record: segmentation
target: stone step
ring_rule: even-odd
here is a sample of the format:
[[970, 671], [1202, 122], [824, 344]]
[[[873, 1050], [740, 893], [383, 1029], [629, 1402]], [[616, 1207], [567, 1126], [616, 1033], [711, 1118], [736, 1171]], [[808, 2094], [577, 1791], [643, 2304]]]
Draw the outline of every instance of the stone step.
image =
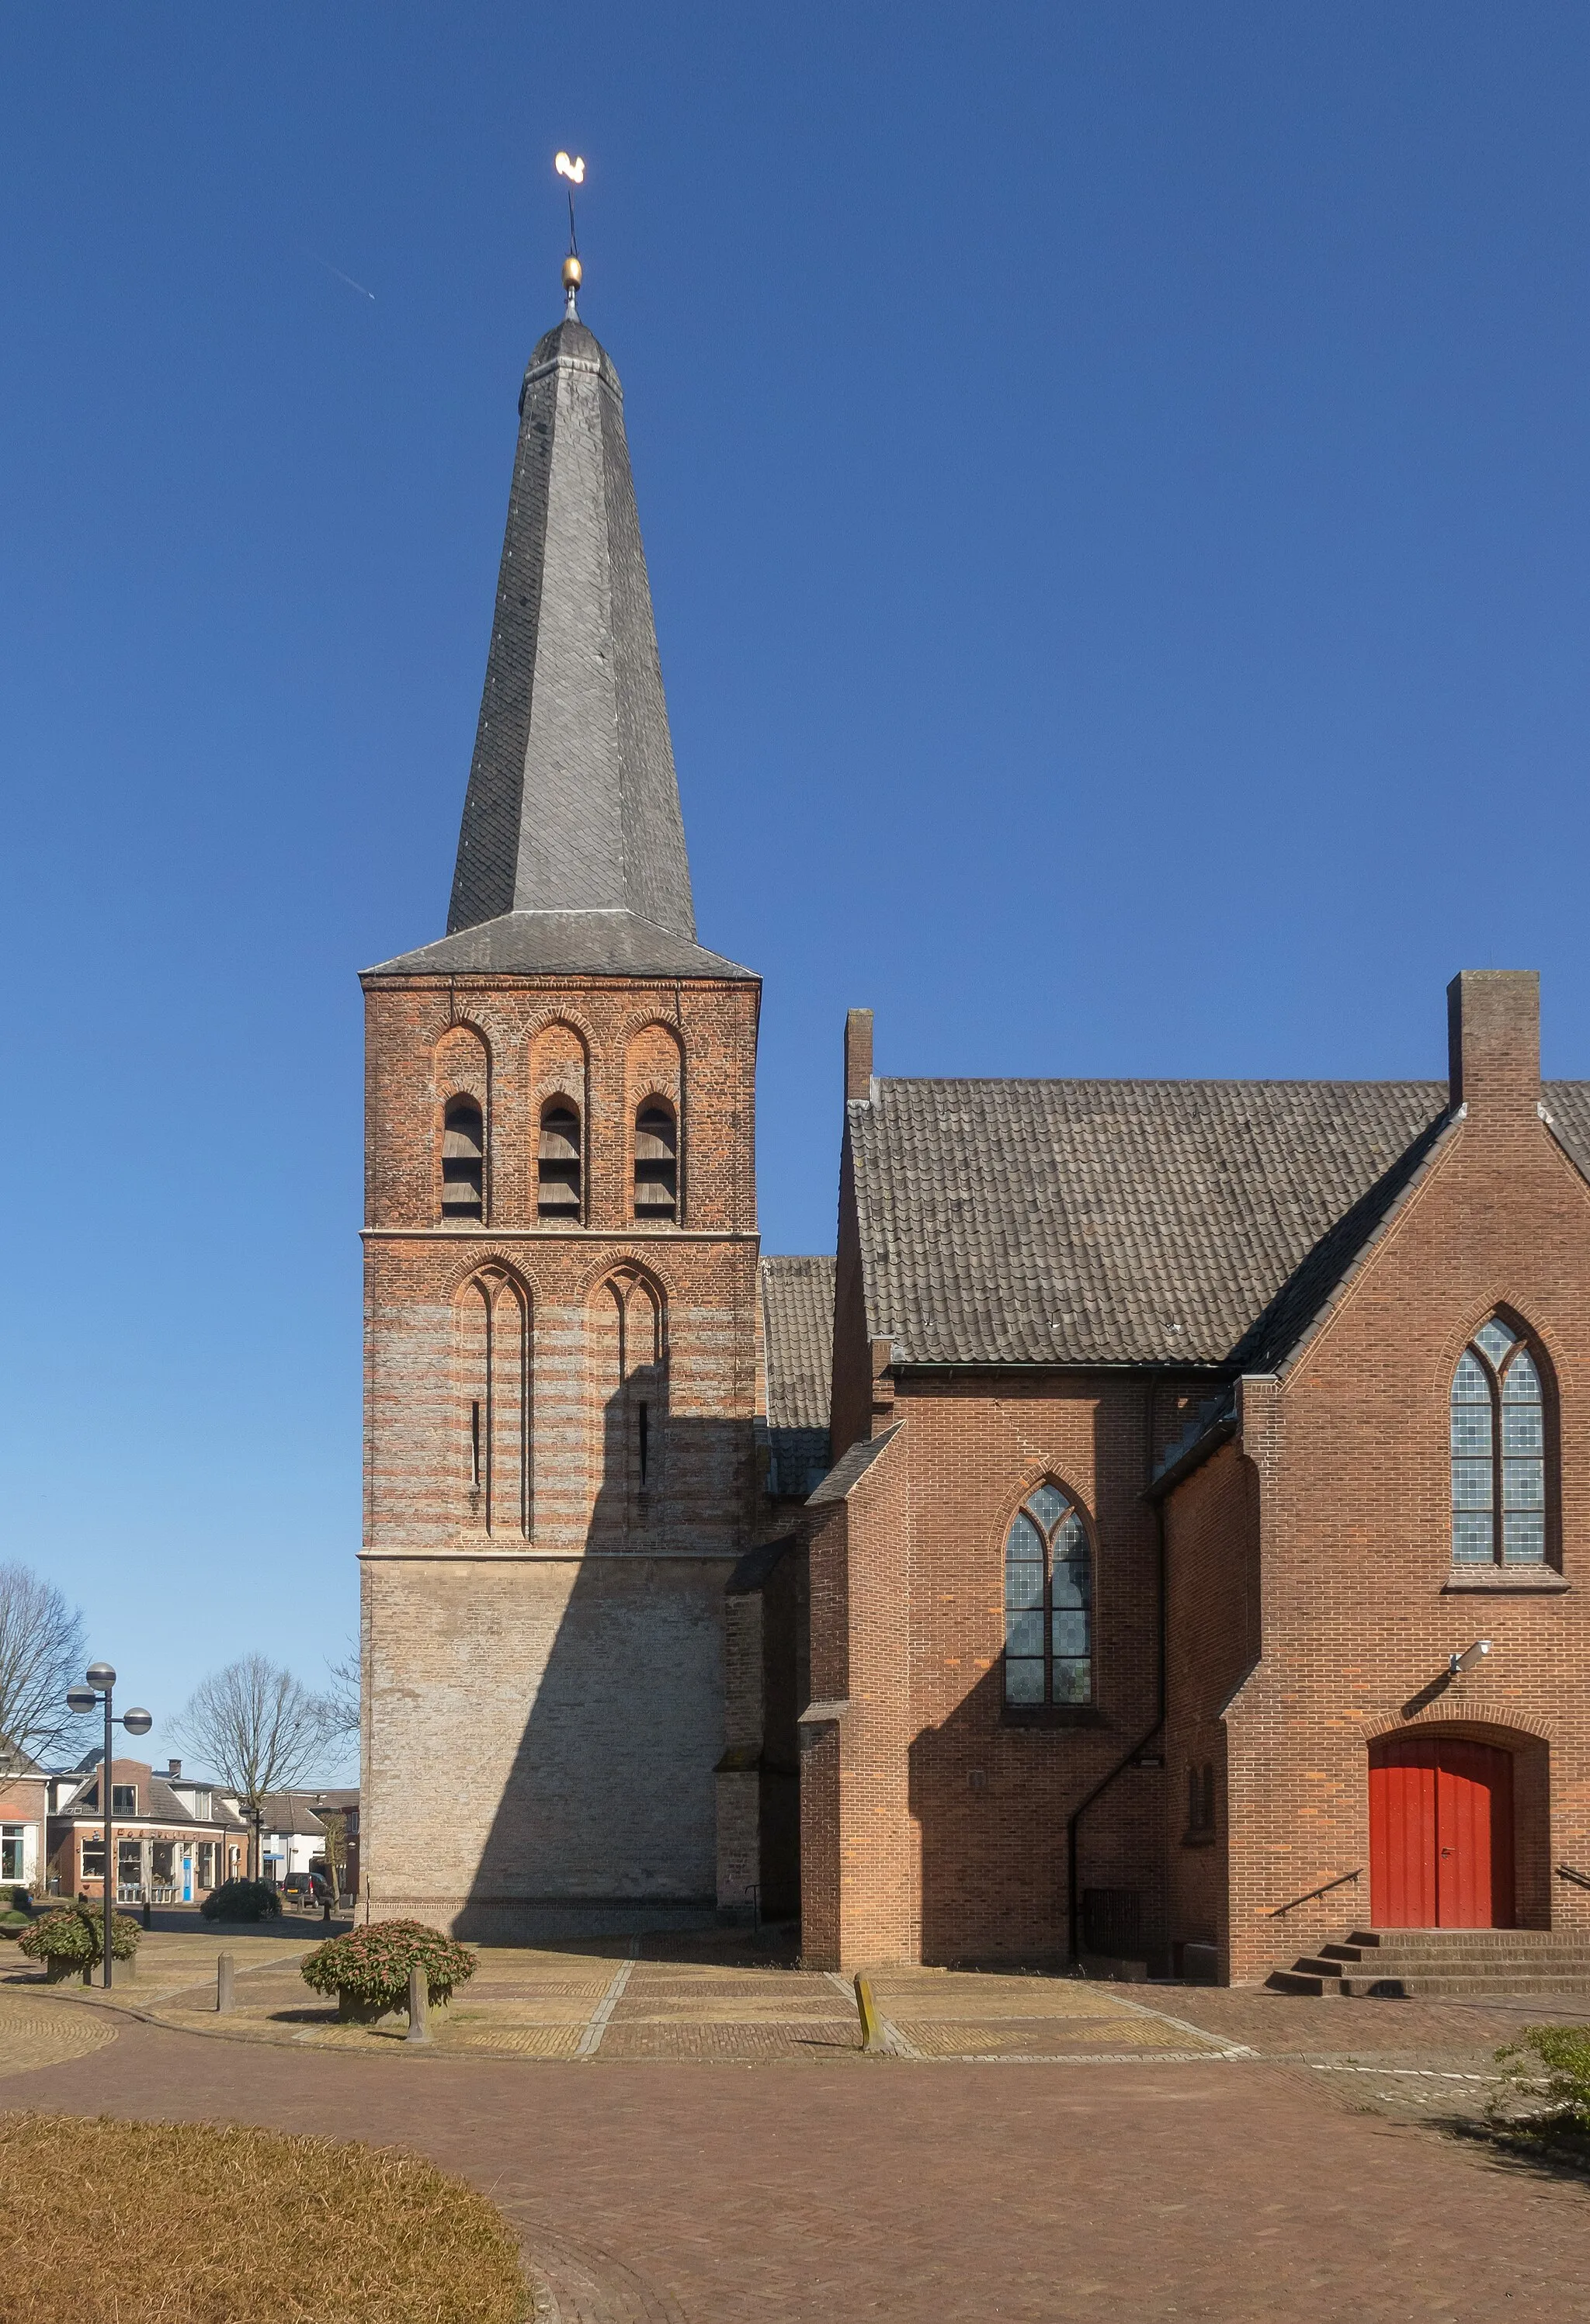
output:
[[1590, 1948], [1590, 1937], [1576, 1932], [1492, 1928], [1395, 1928], [1383, 1930], [1360, 1929], [1350, 1932], [1345, 1942], [1354, 1948], [1379, 1950], [1414, 1944], [1446, 1949], [1456, 1946], [1487, 1949], [1518, 1947], [1530, 1950], [1567, 1945]]
[[1509, 1973], [1580, 1974], [1590, 1971], [1590, 1948], [1565, 1947], [1549, 1950], [1454, 1949], [1449, 1951], [1409, 1948], [1362, 1953], [1354, 1957], [1324, 1950], [1295, 1964], [1304, 1968], [1323, 1967], [1332, 1974], [1426, 1971], [1429, 1973], [1493, 1974]]
[[1406, 1975], [1346, 1976], [1336, 1981], [1341, 1994], [1349, 1997], [1494, 1997], [1568, 1994], [1590, 1996], [1590, 1968], [1573, 1973], [1539, 1972], [1465, 1974], [1411, 1972]]

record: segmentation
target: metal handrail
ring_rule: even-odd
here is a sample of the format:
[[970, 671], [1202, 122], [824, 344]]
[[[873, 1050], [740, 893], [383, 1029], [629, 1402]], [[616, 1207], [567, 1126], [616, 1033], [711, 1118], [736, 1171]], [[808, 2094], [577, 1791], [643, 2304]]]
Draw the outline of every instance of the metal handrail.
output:
[[1559, 1877], [1590, 1890], [1590, 1875], [1586, 1875], [1565, 1864], [1558, 1867], [1557, 1871]]
[[1341, 1886], [1357, 1882], [1362, 1876], [1363, 1867], [1349, 1873], [1337, 1877], [1309, 1892], [1266, 1914], [1265, 1917], [1280, 1917], [1306, 1903], [1325, 1895]]

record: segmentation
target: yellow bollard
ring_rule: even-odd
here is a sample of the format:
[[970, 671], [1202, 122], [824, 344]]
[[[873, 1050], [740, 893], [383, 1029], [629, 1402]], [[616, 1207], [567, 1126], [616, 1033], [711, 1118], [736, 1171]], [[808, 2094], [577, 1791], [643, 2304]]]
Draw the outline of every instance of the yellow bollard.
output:
[[859, 1972], [854, 1979], [856, 2004], [862, 2034], [863, 2053], [874, 2055], [887, 2054], [876, 2004], [870, 1978]]

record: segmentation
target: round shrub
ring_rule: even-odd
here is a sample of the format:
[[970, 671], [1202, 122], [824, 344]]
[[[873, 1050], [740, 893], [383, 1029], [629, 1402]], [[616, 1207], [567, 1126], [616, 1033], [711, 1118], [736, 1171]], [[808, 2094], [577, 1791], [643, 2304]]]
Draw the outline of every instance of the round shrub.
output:
[[[34, 1921], [19, 1938], [19, 1950], [32, 1959], [90, 1962], [102, 1956], [104, 1938], [102, 1908], [79, 1899], [70, 1907], [53, 1910]], [[126, 1915], [113, 1912], [111, 1919], [111, 1948], [113, 1959], [126, 1960], [134, 1956], [143, 1932], [138, 1922]]]
[[201, 1915], [213, 1921], [254, 1922], [281, 1915], [281, 1899], [275, 1888], [267, 1882], [236, 1878], [228, 1880], [211, 1892], [200, 1903]]
[[454, 1989], [473, 1976], [477, 1960], [473, 1950], [421, 1923], [401, 1919], [371, 1923], [345, 1936], [328, 1940], [310, 1953], [302, 1965], [301, 1974], [313, 1991], [347, 1996], [362, 2005], [395, 2007], [406, 1997], [411, 1969], [417, 1966], [425, 1969], [430, 2001], [445, 2004]]

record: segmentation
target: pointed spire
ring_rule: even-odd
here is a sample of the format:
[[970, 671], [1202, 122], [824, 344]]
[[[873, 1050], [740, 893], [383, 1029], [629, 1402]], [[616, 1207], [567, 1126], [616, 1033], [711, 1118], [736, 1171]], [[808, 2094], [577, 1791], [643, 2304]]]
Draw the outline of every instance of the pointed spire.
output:
[[509, 913], [630, 913], [691, 943], [696, 934], [690, 881], [649, 587], [624, 433], [622, 387], [609, 357], [576, 313], [580, 263], [572, 255], [563, 265], [566, 318], [537, 344], [522, 384], [518, 442], [480, 721], [464, 812], [448, 931], [475, 928]]

